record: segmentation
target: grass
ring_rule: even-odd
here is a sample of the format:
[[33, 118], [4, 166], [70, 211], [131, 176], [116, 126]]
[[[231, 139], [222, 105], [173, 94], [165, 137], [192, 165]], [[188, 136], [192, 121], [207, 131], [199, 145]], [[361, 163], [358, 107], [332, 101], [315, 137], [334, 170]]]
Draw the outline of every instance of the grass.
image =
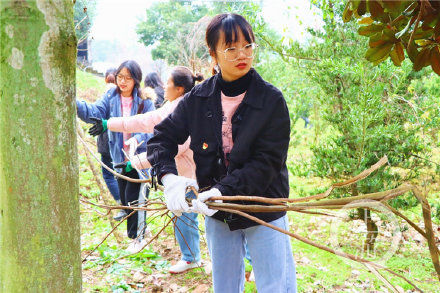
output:
[[[125, 234], [125, 223], [117, 229], [124, 238], [123, 243], [119, 245], [111, 235], [83, 265], [83, 288], [85, 292], [150, 292], [161, 288], [166, 290], [172, 286], [183, 287], [189, 292], [202, 285], [206, 286], [206, 291], [212, 292], [210, 277], [199, 270], [193, 270], [185, 274], [177, 275], [169, 275], [166, 270], [180, 255], [174, 239], [172, 227], [167, 227], [157, 240], [142, 252], [134, 256], [115, 260], [126, 254], [125, 249], [129, 242]], [[385, 285], [363, 267], [354, 262], [344, 260], [337, 256], [294, 239], [291, 240], [292, 247], [295, 257], [299, 292], [342, 292], [387, 291]], [[397, 252], [386, 262], [386, 266], [403, 274], [415, 283], [426, 292], [437, 292], [439, 287], [425, 242], [417, 243], [413, 240], [418, 236], [407, 224], [401, 223], [404, 237]], [[292, 197], [301, 197], [322, 192], [330, 185], [330, 181], [315, 177], [304, 167], [313, 154], [308, 146], [314, 138], [314, 129], [304, 129], [302, 119], [294, 127], [298, 138], [291, 143], [288, 158], [288, 163], [291, 174], [289, 181]], [[95, 247], [111, 229], [109, 222], [102, 214], [106, 210], [81, 204], [82, 253], [83, 257]], [[325, 245], [330, 245], [331, 223], [327, 217], [307, 215], [290, 212], [289, 217], [291, 231]], [[80, 167], [80, 195], [93, 201], [99, 201], [99, 190], [96, 185], [84, 154], [80, 147], [79, 161]], [[91, 93], [91, 87], [97, 93], [103, 93], [105, 86], [102, 78], [77, 70], [78, 93], [83, 96]], [[354, 241], [349, 229], [353, 223], [341, 223], [338, 230], [340, 249], [349, 252], [356, 252], [354, 244], [361, 245], [361, 238]], [[422, 222], [421, 206], [417, 205], [403, 212], [416, 223]], [[440, 204], [438, 184], [428, 190], [430, 204]], [[154, 234], [162, 228], [166, 219], [158, 217], [148, 225]], [[411, 286], [385, 272], [384, 274], [392, 283], [406, 290], [412, 290]], [[245, 293], [256, 292], [255, 282], [245, 282]], [[202, 258], [208, 260], [206, 244], [202, 239]], [[432, 159], [436, 162], [440, 161], [440, 152], [437, 148]], [[151, 192], [150, 197], [162, 197], [162, 192]], [[204, 229], [203, 220], [200, 220], [200, 230]], [[251, 266], [246, 263], [246, 271], [250, 272]], [[435, 224], [439, 225], [439, 219], [434, 219]], [[95, 100], [100, 95], [94, 95]]]
[[95, 89], [100, 92], [104, 92], [105, 90], [105, 83], [103, 78], [81, 70], [77, 68], [76, 73], [76, 84], [77, 90], [83, 91], [93, 89]]

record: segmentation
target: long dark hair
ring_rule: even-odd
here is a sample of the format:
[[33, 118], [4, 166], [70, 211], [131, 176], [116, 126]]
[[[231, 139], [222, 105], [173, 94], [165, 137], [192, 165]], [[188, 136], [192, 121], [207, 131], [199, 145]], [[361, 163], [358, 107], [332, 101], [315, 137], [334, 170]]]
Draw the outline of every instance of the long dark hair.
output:
[[219, 14], [213, 17], [213, 18], [207, 27], [206, 32], [205, 38], [207, 45], [212, 53], [217, 56], [216, 47], [220, 38], [220, 31], [224, 31], [225, 42], [227, 46], [237, 41], [238, 37], [238, 30], [240, 30], [247, 42], [251, 43], [255, 41], [255, 37], [252, 28], [249, 24], [244, 17], [238, 14], [230, 13], [226, 13], [222, 14]]
[[174, 67], [171, 73], [171, 77], [175, 86], [178, 87], [183, 87], [184, 89], [184, 93], [186, 93], [190, 91], [194, 86], [196, 81], [202, 81], [204, 78], [202, 74], [198, 73], [195, 75], [192, 73], [190, 69], [184, 66], [177, 66], [175, 67]]
[[[133, 90], [137, 89], [138, 96], [139, 94], [140, 83], [142, 79], [142, 71], [139, 65], [136, 61], [132, 60], [128, 60], [121, 63], [121, 64], [117, 69], [115, 73], [116, 77], [122, 69], [125, 68], [129, 71], [131, 76], [135, 82]], [[121, 93], [119, 86], [117, 86], [117, 91], [120, 95]]]
[[147, 74], [144, 80], [144, 86], [154, 88], [159, 87], [157, 86], [163, 87], [163, 83], [159, 76], [156, 72], [151, 72]]

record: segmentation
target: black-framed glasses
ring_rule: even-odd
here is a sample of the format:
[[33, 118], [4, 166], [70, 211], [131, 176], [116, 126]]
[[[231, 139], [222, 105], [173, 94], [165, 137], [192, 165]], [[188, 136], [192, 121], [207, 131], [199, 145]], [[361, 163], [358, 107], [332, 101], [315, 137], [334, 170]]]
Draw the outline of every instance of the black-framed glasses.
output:
[[235, 47], [231, 47], [226, 49], [223, 51], [218, 51], [223, 53], [226, 60], [229, 61], [236, 61], [239, 57], [241, 52], [248, 58], [250, 59], [254, 57], [258, 46], [256, 43], [251, 43], [239, 49]]

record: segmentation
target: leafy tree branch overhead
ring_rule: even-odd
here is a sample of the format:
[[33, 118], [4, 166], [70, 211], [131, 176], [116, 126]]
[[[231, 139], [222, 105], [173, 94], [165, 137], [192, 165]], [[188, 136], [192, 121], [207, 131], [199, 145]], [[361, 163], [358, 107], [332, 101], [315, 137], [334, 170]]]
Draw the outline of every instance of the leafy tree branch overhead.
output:
[[361, 25], [358, 30], [358, 33], [369, 38], [369, 48], [365, 55], [366, 59], [375, 64], [378, 64], [390, 57], [392, 61], [396, 66], [400, 66], [405, 58], [405, 51], [412, 62], [414, 71], [418, 71], [427, 66], [431, 66], [432, 70], [440, 76], [440, 2], [433, 0], [417, 0], [409, 1], [387, 0], [352, 0], [347, 3], [343, 15], [344, 22], [348, 22], [354, 18], [359, 19], [358, 24]]

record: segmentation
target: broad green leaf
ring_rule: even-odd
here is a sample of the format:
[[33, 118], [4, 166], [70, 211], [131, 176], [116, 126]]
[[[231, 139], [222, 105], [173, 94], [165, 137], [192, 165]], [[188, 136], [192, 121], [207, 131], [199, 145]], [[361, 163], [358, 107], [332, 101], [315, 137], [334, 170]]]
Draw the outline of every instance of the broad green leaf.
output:
[[440, 75], [440, 56], [439, 47], [437, 46], [433, 48], [432, 48], [430, 52], [430, 58], [431, 66], [433, 70], [436, 74]]
[[368, 9], [370, 13], [372, 19], [376, 20], [377, 19], [384, 13], [384, 9], [383, 8], [379, 2], [375, 0], [369, 0], [368, 3]]
[[416, 40], [423, 39], [430, 39], [433, 34], [433, 29], [429, 29], [425, 31], [421, 28], [419, 28], [414, 35], [414, 39]]
[[[393, 49], [390, 53], [390, 57], [395, 66], [401, 66], [402, 60], [401, 61], [398, 53], [396, 47], [397, 44], [396, 43]], [[400, 44], [399, 42], [398, 44]]]
[[406, 2], [408, 1], [391, 0], [382, 0], [383, 7], [389, 11], [395, 11], [402, 7], [402, 2]]
[[424, 47], [428, 45], [433, 43], [433, 41], [425, 39], [417, 39], [419, 40], [415, 40], [415, 43], [420, 46], [423, 47]]
[[440, 18], [437, 22], [437, 23], [434, 28], [434, 34], [435, 38], [439, 37], [440, 35]]
[[397, 42], [397, 40], [394, 35], [394, 32], [391, 30], [387, 28], [386, 27], [383, 31], [375, 34], [370, 37], [369, 44], [370, 48], [372, 48], [380, 46], [383, 44], [388, 43], [393, 43]]
[[361, 1], [362, 0], [351, 0], [349, 4], [351, 4], [351, 9], [354, 11], [357, 9]]
[[387, 57], [391, 50], [393, 46], [393, 44], [391, 43], [386, 43], [382, 45], [375, 48], [371, 48], [368, 50], [367, 51], [365, 56], [368, 61], [373, 62], [377, 61], [386, 57]]
[[394, 49], [395, 49], [400, 61], [403, 61], [405, 58], [403, 46], [401, 42], [397, 42], [399, 43], [396, 43]]
[[343, 20], [344, 22], [348, 22], [350, 21], [353, 14], [353, 12], [350, 8], [350, 6], [351, 5], [347, 4], [344, 10], [343, 15]]
[[383, 34], [380, 32], [371, 36], [369, 40], [369, 46], [370, 48], [374, 48], [384, 44], [385, 42], [386, 44], [386, 40], [383, 39]]
[[362, 18], [362, 19], [358, 21], [358, 24], [364, 25], [368, 25], [374, 22], [375, 21], [371, 18], [369, 17], [366, 17]]
[[367, 11], [366, 2], [366, 0], [361, 0], [358, 7], [356, 11], [357, 11], [358, 15], [360, 16], [364, 15]]
[[371, 36], [378, 32], [380, 32], [383, 30], [384, 26], [383, 24], [370, 24], [372, 25], [364, 26], [363, 26], [358, 29], [358, 33], [361, 35], [366, 36]]
[[429, 65], [430, 57], [430, 50], [426, 48], [424, 48], [418, 53], [416, 57], [413, 65], [413, 69], [416, 71], [419, 71], [424, 67], [428, 65]]
[[372, 63], [375, 67], [376, 66], [388, 58], [388, 55], [385, 56], [377, 60]]
[[407, 50], [408, 56], [412, 62], [414, 62], [418, 54], [418, 51], [414, 42], [410, 42], [412, 43], [408, 44]]

